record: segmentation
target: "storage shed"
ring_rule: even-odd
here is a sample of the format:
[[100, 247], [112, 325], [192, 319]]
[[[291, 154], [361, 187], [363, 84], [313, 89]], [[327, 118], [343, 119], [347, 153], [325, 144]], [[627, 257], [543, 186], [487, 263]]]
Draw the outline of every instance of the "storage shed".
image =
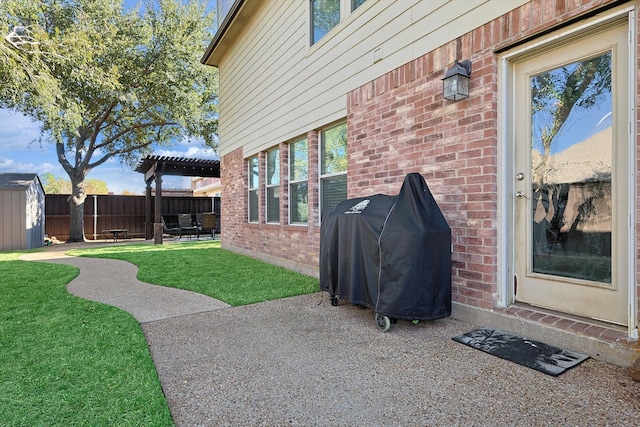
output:
[[45, 193], [38, 175], [34, 173], [0, 173], [0, 250], [27, 250], [44, 246], [45, 222]]

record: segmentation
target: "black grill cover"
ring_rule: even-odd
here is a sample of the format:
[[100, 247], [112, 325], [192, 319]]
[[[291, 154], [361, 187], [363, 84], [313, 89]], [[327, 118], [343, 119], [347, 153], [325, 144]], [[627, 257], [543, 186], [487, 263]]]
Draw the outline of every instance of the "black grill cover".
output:
[[320, 242], [320, 288], [332, 296], [371, 308], [377, 313], [393, 318], [412, 320], [431, 320], [451, 315], [451, 231], [421, 174], [414, 173], [406, 176], [398, 196], [378, 195], [346, 200], [337, 205], [333, 211], [322, 219]]

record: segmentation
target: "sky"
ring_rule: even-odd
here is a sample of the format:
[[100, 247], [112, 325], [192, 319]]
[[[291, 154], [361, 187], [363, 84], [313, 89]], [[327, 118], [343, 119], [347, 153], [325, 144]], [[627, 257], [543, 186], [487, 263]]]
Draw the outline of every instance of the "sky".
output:
[[[68, 176], [57, 160], [54, 143], [48, 142], [38, 143], [39, 131], [39, 124], [22, 115], [0, 108], [0, 173], [36, 173], [40, 175], [48, 172], [68, 180]], [[122, 194], [125, 190], [132, 194], [142, 195], [145, 191], [144, 175], [125, 165], [120, 164], [118, 160], [113, 158], [89, 172], [88, 179], [98, 179], [106, 182], [109, 191], [115, 194]], [[177, 142], [175, 146], [170, 149], [159, 149], [154, 151], [154, 155], [206, 159], [218, 159], [217, 155], [212, 149], [204, 147], [200, 144]], [[176, 188], [190, 188], [190, 178], [166, 176], [163, 179], [163, 189]]]
[[[611, 98], [609, 93], [605, 98], [588, 110], [574, 107], [571, 113], [561, 128], [551, 147], [551, 154], [556, 154], [565, 150], [573, 145], [584, 141], [596, 134], [604, 130], [612, 127], [613, 121]], [[543, 151], [540, 135], [540, 128], [550, 125], [550, 114], [534, 113], [533, 119], [532, 130], [534, 134], [534, 148], [541, 152]]]
[[[40, 175], [48, 172], [68, 180], [68, 176], [58, 161], [55, 149], [55, 145], [51, 142], [43, 142], [41, 146], [37, 141], [40, 134], [40, 125], [24, 116], [4, 109], [0, 109], [0, 173], [36, 173]], [[105, 181], [109, 191], [115, 194], [122, 194], [126, 191], [132, 194], [144, 195], [146, 187], [143, 174], [137, 173], [130, 167], [120, 164], [117, 158], [113, 158], [89, 172], [87, 178]], [[207, 159], [218, 159], [217, 154], [211, 149], [196, 143], [178, 142], [170, 149], [163, 148], [155, 150], [153, 155]], [[163, 178], [163, 189], [190, 187], [190, 178], [167, 176]], [[128, 8], [132, 7], [139, 1], [135, 0], [125, 0], [124, 5]], [[212, 0], [209, 4], [216, 5]]]

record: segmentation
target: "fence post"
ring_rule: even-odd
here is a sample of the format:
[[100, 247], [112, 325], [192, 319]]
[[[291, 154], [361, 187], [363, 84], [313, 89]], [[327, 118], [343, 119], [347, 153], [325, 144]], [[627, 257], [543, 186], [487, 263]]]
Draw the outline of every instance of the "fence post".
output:
[[155, 190], [156, 190], [155, 197], [155, 209], [154, 232], [154, 244], [163, 244], [163, 238], [162, 209], [162, 175], [159, 171], [155, 171], [155, 183], [156, 181]]

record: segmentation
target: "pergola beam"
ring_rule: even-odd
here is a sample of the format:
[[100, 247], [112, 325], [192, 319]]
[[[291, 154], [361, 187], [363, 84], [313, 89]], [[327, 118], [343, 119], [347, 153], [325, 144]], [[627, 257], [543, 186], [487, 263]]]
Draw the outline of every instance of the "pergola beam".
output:
[[150, 240], [151, 222], [151, 183], [154, 179], [156, 192], [155, 201], [155, 212], [153, 226], [153, 233], [154, 243], [158, 244], [162, 243], [163, 230], [162, 217], [162, 175], [168, 175], [198, 177], [209, 177], [220, 178], [220, 160], [195, 159], [163, 156], [145, 156], [138, 164], [135, 171], [144, 174], [147, 192], [146, 203], [145, 238]]

